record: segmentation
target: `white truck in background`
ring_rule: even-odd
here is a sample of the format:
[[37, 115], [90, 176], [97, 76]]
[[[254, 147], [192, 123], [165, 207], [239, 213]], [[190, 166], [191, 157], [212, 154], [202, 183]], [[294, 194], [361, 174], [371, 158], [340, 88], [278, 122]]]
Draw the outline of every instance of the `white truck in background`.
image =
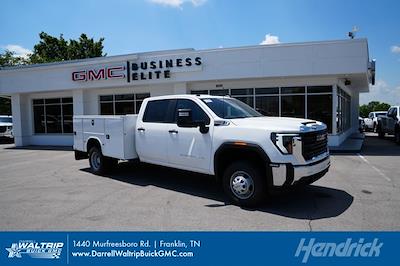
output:
[[0, 137], [13, 138], [13, 126], [12, 117], [7, 115], [0, 115]]
[[246, 206], [254, 205], [265, 199], [271, 189], [279, 187], [288, 187], [300, 184], [310, 184], [325, 175], [331, 165], [327, 143], [327, 127], [323, 123], [311, 120], [279, 117], [265, 117], [247, 105], [233, 98], [207, 95], [173, 95], [148, 98], [143, 101], [138, 115], [108, 116], [74, 116], [74, 147], [76, 159], [88, 158], [93, 173], [103, 175], [121, 160], [133, 160], [206, 174], [213, 175], [221, 182], [225, 192], [235, 204]]
[[387, 112], [385, 111], [373, 111], [375, 112], [370, 112], [367, 118], [364, 118], [364, 128], [366, 131], [371, 130], [374, 132], [377, 132], [378, 118], [382, 116], [385, 116]]

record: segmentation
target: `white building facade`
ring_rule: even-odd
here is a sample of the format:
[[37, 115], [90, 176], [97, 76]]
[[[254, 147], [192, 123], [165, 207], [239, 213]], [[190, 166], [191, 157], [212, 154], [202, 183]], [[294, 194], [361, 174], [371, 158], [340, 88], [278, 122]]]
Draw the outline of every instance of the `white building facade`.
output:
[[346, 40], [269, 45], [203, 50], [185, 49], [143, 53], [7, 68], [0, 69], [0, 95], [11, 95], [14, 133], [16, 146], [39, 145], [72, 146], [73, 142], [73, 133], [72, 120], [73, 115], [120, 114], [132, 114], [137, 113], [142, 101], [145, 97], [173, 94], [200, 94], [229, 95], [245, 102], [265, 115], [276, 116], [287, 116], [320, 120], [327, 124], [329, 131], [329, 146], [338, 146], [350, 135], [358, 130], [358, 118], [359, 92], [369, 92], [369, 85], [374, 79], [374, 63], [369, 60], [368, 44], [366, 39]]

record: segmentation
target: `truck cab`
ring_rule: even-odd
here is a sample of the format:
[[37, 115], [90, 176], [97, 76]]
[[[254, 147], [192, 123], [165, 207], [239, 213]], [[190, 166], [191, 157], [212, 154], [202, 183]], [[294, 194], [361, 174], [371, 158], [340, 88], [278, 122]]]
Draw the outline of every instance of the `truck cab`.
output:
[[[129, 119], [125, 119], [129, 125], [124, 126], [122, 121], [121, 129], [135, 127], [131, 131], [120, 134], [115, 134], [117, 138], [128, 135], [127, 140], [134, 139], [134, 147], [128, 143], [129, 147], [134, 150], [129, 158], [118, 157], [103, 151], [107, 150], [106, 144], [98, 143], [101, 133], [109, 139], [115, 138], [107, 132], [94, 133], [90, 123], [86, 123], [89, 128], [82, 128], [82, 132], [76, 132], [74, 136], [81, 135], [81, 145], [77, 152], [82, 155], [82, 152], [88, 154], [92, 169], [96, 173], [102, 173], [103, 168], [97, 168], [92, 159], [109, 163], [116, 159], [138, 159], [143, 162], [212, 175], [221, 182], [225, 192], [234, 203], [240, 205], [254, 205], [265, 199], [271, 189], [311, 183], [323, 176], [328, 171], [330, 164], [329, 153], [327, 145], [327, 126], [320, 122], [304, 119], [264, 116], [239, 100], [227, 97], [204, 95], [173, 95], [167, 96], [153, 97], [145, 99], [134, 122]], [[78, 117], [73, 121], [78, 123], [80, 119], [90, 119], [90, 117]], [[119, 147], [113, 149], [126, 150], [126, 147]], [[123, 141], [118, 145], [126, 146]], [[114, 126], [113, 130], [119, 131]], [[100, 154], [103, 159], [98, 159]]]

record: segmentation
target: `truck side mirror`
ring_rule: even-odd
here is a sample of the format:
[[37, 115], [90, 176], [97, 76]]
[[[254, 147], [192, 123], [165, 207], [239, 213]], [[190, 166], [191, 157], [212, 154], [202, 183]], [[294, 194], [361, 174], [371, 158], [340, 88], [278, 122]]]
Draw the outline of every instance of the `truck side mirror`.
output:
[[197, 127], [197, 125], [198, 124], [194, 123], [192, 116], [192, 110], [190, 109], [178, 109], [177, 116], [177, 123], [178, 127], [188, 127], [186, 128], [193, 127]]

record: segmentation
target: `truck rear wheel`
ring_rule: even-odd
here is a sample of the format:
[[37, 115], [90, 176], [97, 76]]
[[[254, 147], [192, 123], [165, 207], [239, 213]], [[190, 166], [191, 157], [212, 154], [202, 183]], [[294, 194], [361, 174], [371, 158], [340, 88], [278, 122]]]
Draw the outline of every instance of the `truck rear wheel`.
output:
[[395, 132], [395, 141], [397, 145], [400, 145], [400, 129], [397, 129]]
[[385, 136], [385, 132], [383, 132], [382, 127], [378, 122], [377, 129], [379, 139], [380, 138], [384, 138]]
[[92, 172], [97, 175], [102, 175], [106, 173], [110, 170], [115, 166], [117, 165], [118, 161], [115, 159], [103, 156], [103, 155], [100, 148], [96, 147], [92, 147], [89, 152], [89, 161], [91, 169]]
[[267, 192], [267, 187], [266, 178], [260, 168], [248, 162], [238, 161], [228, 166], [223, 175], [222, 182], [223, 180], [223, 188], [225, 192], [233, 203], [240, 206], [248, 206], [246, 207], [254, 206], [262, 202], [266, 198]]

